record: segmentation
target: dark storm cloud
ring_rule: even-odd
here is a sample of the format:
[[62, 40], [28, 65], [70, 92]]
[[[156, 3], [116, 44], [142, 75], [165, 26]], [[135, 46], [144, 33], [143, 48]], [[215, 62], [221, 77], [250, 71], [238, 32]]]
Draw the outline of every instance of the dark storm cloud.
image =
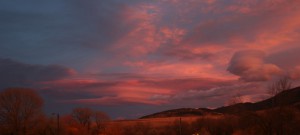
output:
[[73, 70], [62, 66], [56, 65], [48, 65], [46, 66], [42, 65], [38, 65], [28, 64], [16, 61], [10, 59], [6, 59], [0, 58], [0, 79], [1, 83], [0, 87], [2, 88], [6, 87], [23, 86], [31, 86], [36, 83], [39, 82], [47, 81], [51, 81], [68, 77], [73, 74], [75, 74]]

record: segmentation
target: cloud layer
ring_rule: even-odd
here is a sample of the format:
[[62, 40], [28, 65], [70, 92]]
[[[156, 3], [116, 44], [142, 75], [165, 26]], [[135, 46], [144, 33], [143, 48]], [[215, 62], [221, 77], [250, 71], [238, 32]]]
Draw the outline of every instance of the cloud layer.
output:
[[47, 2], [38, 2], [34, 0], [12, 0], [0, 2], [0, 62], [0, 74], [1, 88], [16, 86], [33, 87], [40, 90], [50, 107], [57, 102], [62, 103], [62, 107], [81, 105], [100, 107], [118, 117], [116, 113], [125, 110], [130, 114], [135, 112], [128, 110], [135, 106], [134, 110], [145, 109], [145, 113], [151, 111], [144, 108], [146, 106], [152, 110], [182, 107], [186, 105], [190, 107], [214, 107], [224, 105], [239, 89], [246, 99], [253, 101], [265, 95], [265, 86], [274, 76], [287, 75], [296, 80], [300, 77], [299, 49], [300, 37], [299, 0], [273, 0], [255, 1], [247, 0], [243, 1], [235, 0], [158, 0], [154, 1], [138, 0], [127, 1], [113, 0], [94, 0], [90, 1], [72, 0], [54, 0]]
[[76, 72], [73, 70], [62, 66], [56, 65], [47, 65], [49, 66], [39, 65], [27, 64], [9, 59], [4, 59], [0, 58], [0, 81], [2, 82], [0, 88], [2, 89], [6, 87], [23, 86], [21, 85], [30, 86], [39, 82], [50, 81], [57, 80], [63, 78], [68, 77], [74, 74]]

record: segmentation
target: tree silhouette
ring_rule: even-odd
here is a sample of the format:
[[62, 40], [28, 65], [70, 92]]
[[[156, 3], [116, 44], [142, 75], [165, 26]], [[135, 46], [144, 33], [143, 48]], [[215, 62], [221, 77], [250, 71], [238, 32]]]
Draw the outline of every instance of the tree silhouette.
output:
[[96, 126], [96, 133], [99, 134], [101, 130], [104, 130], [106, 124], [110, 119], [108, 115], [107, 115], [103, 112], [99, 111], [95, 111], [93, 114], [93, 116]]
[[10, 88], [0, 92], [0, 118], [1, 130], [5, 131], [6, 132], [2, 134], [12, 134], [17, 135], [24, 134], [22, 135], [28, 134], [29, 130], [27, 129], [32, 129], [42, 114], [42, 110], [43, 102], [42, 98], [33, 90], [32, 89], [20, 88]]
[[87, 108], [77, 108], [73, 109], [72, 113], [72, 117], [84, 128], [88, 131], [86, 132], [89, 132], [92, 120], [93, 111], [91, 109]]
[[273, 106], [280, 105], [281, 100], [280, 97], [276, 96], [277, 95], [282, 92], [286, 90], [288, 90], [292, 88], [292, 81], [287, 77], [284, 77], [280, 78], [281, 79], [275, 81], [268, 86], [268, 91], [271, 96], [274, 96], [273, 101]]
[[281, 78], [278, 80], [277, 80], [270, 84], [268, 90], [269, 88], [269, 94], [273, 96], [274, 96], [283, 91], [288, 90], [292, 88], [292, 81], [287, 77], [283, 77]]

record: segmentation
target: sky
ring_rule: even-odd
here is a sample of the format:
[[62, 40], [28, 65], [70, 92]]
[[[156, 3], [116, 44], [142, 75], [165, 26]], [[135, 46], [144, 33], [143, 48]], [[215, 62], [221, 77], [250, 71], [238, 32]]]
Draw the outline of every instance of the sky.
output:
[[286, 76], [293, 80], [294, 86], [298, 86], [300, 75], [300, 10], [299, 6], [300, 0], [156, 0], [53, 0], [49, 1], [31, 0], [9, 0], [0, 2], [0, 90], [10, 87], [25, 87], [35, 89], [45, 99], [45, 112], [49, 114], [54, 113], [68, 114], [74, 107], [89, 107], [96, 110], [104, 111], [114, 119], [127, 119], [136, 118], [156, 112], [184, 107], [199, 108], [203, 107], [214, 108], [227, 105], [236, 95], [240, 95], [244, 102], [255, 102], [269, 97], [267, 87], [277, 79]]

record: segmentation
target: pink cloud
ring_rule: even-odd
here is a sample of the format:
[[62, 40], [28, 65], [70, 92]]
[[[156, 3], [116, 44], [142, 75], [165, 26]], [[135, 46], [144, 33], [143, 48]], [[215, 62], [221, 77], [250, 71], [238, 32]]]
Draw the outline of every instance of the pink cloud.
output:
[[228, 69], [228, 71], [236, 75], [240, 76], [240, 79], [247, 81], [264, 81], [269, 80], [275, 75], [279, 75], [282, 73], [281, 69], [277, 66], [273, 64], [267, 63], [264, 62], [265, 56], [264, 52], [256, 50], [247, 50], [245, 51], [241, 51], [234, 54], [230, 62]]
[[113, 52], [114, 51], [126, 50], [127, 54], [135, 56], [138, 55], [143, 55], [153, 51], [158, 47], [160, 46], [160, 43], [162, 39], [159, 34], [155, 33], [158, 29], [155, 23], [156, 20], [159, 19], [159, 13], [158, 15], [159, 10], [156, 6], [149, 4], [139, 4], [131, 7], [127, 7], [123, 12], [124, 12], [123, 17], [125, 22], [129, 24], [133, 24], [134, 25], [130, 32], [129, 32], [125, 35], [116, 41], [112, 48]]
[[[34, 63], [60, 63], [60, 65], [38, 65], [24, 63], [8, 59], [0, 59], [1, 87], [18, 86], [25, 86], [37, 88], [47, 100], [72, 104], [97, 105], [111, 105], [117, 108], [129, 105], [151, 106], [155, 108], [166, 107], [217, 107], [223, 105], [237, 93], [241, 93], [244, 101], [256, 101], [266, 95], [267, 83], [271, 82], [273, 78], [282, 75], [287, 75], [299, 84], [300, 74], [299, 60], [300, 28], [300, 0], [294, 0], [189, 0], [123, 1], [119, 0], [83, 1], [62, 2], [61, 4], [71, 5], [62, 9], [57, 2], [55, 9], [66, 13], [56, 12], [40, 12], [41, 9], [27, 11], [5, 8], [8, 19], [3, 28], [11, 31], [4, 33], [7, 37], [2, 42], [6, 44], [1, 48], [4, 52], [2, 57], [6, 56]], [[39, 23], [42, 27], [20, 29], [25, 31], [20, 33], [19, 28], [26, 26], [33, 20], [37, 22], [46, 22], [44, 14], [54, 17], [65, 17], [62, 22]], [[11, 23], [10, 20], [21, 15], [31, 18], [30, 20], [24, 19], [19, 22]], [[27, 49], [21, 50], [11, 46], [21, 43], [30, 44]], [[47, 57], [57, 52], [66, 52], [62, 54], [55, 54], [55, 58]], [[46, 43], [41, 47], [36, 47], [33, 43]], [[39, 49], [42, 51], [25, 54]], [[29, 59], [37, 56], [42, 56], [36, 59]], [[13, 41], [18, 36], [24, 37]], [[52, 25], [58, 28], [52, 30]], [[35, 39], [34, 35], [41, 38]], [[23, 56], [30, 56], [24, 59]]]
[[140, 99], [136, 97], [104, 97], [102, 98], [95, 98], [85, 99], [67, 100], [66, 101], [62, 100], [61, 102], [72, 103], [89, 104], [104, 105], [117, 105], [134, 104], [140, 104], [155, 105], [159, 105], [167, 103], [166, 101], [160, 100], [154, 100], [156, 101], [150, 100], [146, 100], [142, 98]]
[[294, 69], [289, 70], [289, 74], [290, 78], [291, 78], [295, 80], [300, 79], [300, 65], [293, 68]]
[[[99, 104], [109, 104], [136, 103], [157, 105], [160, 104], [170, 104], [187, 99], [191, 99], [196, 102], [200, 100], [192, 99], [198, 97], [205, 98], [215, 104], [222, 104], [214, 98], [222, 98], [222, 103], [226, 102], [238, 87], [227, 88], [226, 86], [239, 79], [247, 81], [265, 81], [270, 80], [274, 76], [283, 74], [285, 69], [276, 63], [268, 61], [268, 57], [287, 50], [296, 46], [299, 41], [299, 33], [295, 30], [299, 29], [300, 21], [298, 17], [300, 10], [295, 6], [300, 3], [296, 1], [247, 1], [239, 2], [233, 1], [226, 3], [218, 1], [196, 1], [162, 0], [162, 1], [150, 3], [140, 3], [129, 6], [123, 9], [122, 19], [123, 23], [132, 26], [128, 32], [114, 42], [110, 48], [110, 52], [117, 56], [113, 57], [107, 62], [95, 64], [91, 64], [94, 69], [102, 69], [97, 72], [106, 72], [99, 66], [108, 67], [120, 67], [140, 75], [143, 77], [116, 78], [112, 77], [110, 79], [96, 78], [95, 81], [80, 83], [75, 81], [71, 83], [79, 83], [74, 85], [87, 87], [86, 92], [99, 96], [73, 100], [77, 102]], [[247, 89], [244, 96], [246, 101], [254, 101], [265, 92], [263, 86], [260, 86], [258, 91], [256, 87]], [[290, 66], [290, 75], [297, 79], [298, 71], [294, 66]], [[249, 49], [262, 51], [239, 51]], [[240, 81], [241, 85], [247, 85], [247, 83]], [[229, 70], [233, 75], [226, 71], [227, 66]], [[101, 91], [107, 95], [100, 95]], [[205, 16], [208, 12], [211, 16]]]
[[[268, 58], [298, 45], [300, 39], [298, 30], [300, 25], [298, 1], [258, 1], [254, 2], [250, 0], [240, 2], [234, 1], [226, 2], [211, 0], [199, 1], [162, 0], [157, 2], [147, 3], [141, 2], [124, 6], [120, 15], [120, 25], [129, 28], [111, 43], [108, 49], [110, 56], [104, 60], [100, 60], [96, 57], [89, 61], [87, 67], [82, 74], [88, 73], [95, 74], [99, 73], [99, 76], [88, 76], [85, 80], [83, 75], [78, 75], [79, 80], [75, 78], [42, 83], [49, 89], [57, 88], [61, 93], [66, 92], [63, 101], [77, 103], [107, 105], [138, 104], [159, 105], [163, 104], [190, 103], [194, 105], [213, 106], [224, 104], [239, 89], [245, 88], [243, 97], [248, 101], [255, 101], [264, 93], [263, 82], [256, 85], [256, 81], [268, 81], [274, 76], [283, 74], [285, 69]], [[298, 78], [298, 63], [288, 67], [290, 76]], [[114, 75], [115, 70], [123, 72], [134, 72], [136, 75]], [[78, 93], [85, 93], [83, 97], [77, 97]], [[104, 75], [106, 71], [113, 74]], [[251, 82], [238, 81], [238, 77], [242, 80]], [[112, 33], [119, 33], [114, 29]], [[253, 51], [239, 51], [249, 49]], [[285, 59], [283, 63], [289, 63]], [[234, 85], [239, 82], [239, 86]]]
[[[161, 61], [156, 61], [152, 62], [148, 61], [126, 62], [125, 64], [135, 69], [135, 72], [139, 72], [148, 76], [155, 75], [165, 78], [167, 77], [170, 78], [187, 78], [192, 77], [199, 78], [197, 77], [204, 78], [208, 78], [225, 79], [230, 80], [235, 78], [235, 77], [229, 74], [224, 70], [217, 70], [219, 64], [224, 64], [218, 61], [220, 60], [216, 60], [216, 63], [211, 63], [207, 61], [202, 61], [200, 60], [196, 61], [194, 60], [190, 61], [186, 61], [167, 62]], [[225, 65], [227, 65], [227, 62], [224, 62]]]
[[96, 104], [103, 105], [120, 105], [129, 103], [130, 104], [143, 104], [156, 105], [169, 104], [173, 103], [173, 101], [178, 99], [177, 94], [194, 89], [201, 90], [212, 89], [210, 88], [231, 85], [232, 81], [228, 80], [224, 80], [209, 78], [193, 78], [171, 79], [161, 79], [157, 78], [145, 79], [129, 79], [121, 81], [105, 80], [107, 81], [95, 79], [78, 79], [62, 80], [42, 83], [41, 86], [44, 86], [43, 92], [55, 97], [57, 101], [68, 103]]

